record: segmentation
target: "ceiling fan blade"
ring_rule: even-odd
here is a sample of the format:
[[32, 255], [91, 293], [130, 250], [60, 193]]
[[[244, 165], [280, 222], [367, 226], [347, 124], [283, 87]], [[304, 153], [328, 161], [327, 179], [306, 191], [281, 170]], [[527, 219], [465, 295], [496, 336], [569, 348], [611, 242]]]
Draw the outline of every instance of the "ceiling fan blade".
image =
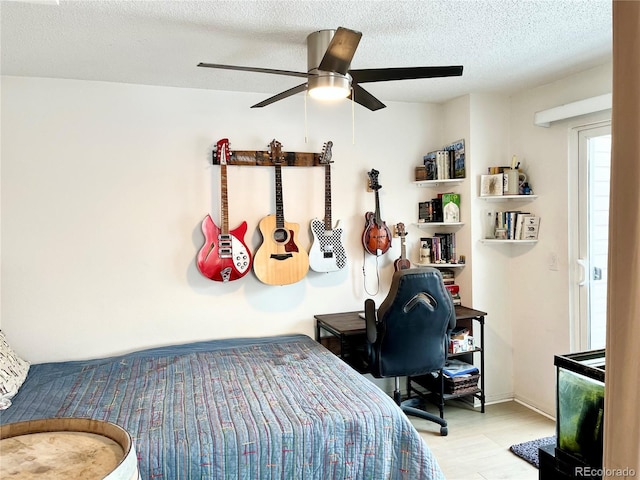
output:
[[372, 69], [349, 70], [349, 73], [355, 82], [362, 83], [414, 79], [455, 76], [462, 76], [463, 66], [430, 66], [427, 67], [382, 68]]
[[304, 91], [307, 89], [307, 84], [305, 83], [300, 85], [299, 85], [290, 89], [280, 93], [261, 102], [250, 107], [252, 108], [260, 108], [271, 104], [275, 102]]
[[353, 95], [353, 101], [367, 108], [372, 111], [375, 111], [387, 107], [375, 97], [367, 91], [354, 82], [352, 85], [353, 90], [351, 95], [347, 98], [352, 98]]
[[341, 27], [338, 27], [327, 48], [318, 69], [323, 71], [339, 73], [345, 75], [348, 70], [357, 47], [363, 33]]
[[239, 66], [205, 63], [200, 62], [197, 66], [199, 67], [203, 67], [221, 69], [235, 70], [264, 73], [283, 75], [292, 76], [302, 77], [306, 78], [311, 74], [300, 72], [264, 68], [248, 67]]

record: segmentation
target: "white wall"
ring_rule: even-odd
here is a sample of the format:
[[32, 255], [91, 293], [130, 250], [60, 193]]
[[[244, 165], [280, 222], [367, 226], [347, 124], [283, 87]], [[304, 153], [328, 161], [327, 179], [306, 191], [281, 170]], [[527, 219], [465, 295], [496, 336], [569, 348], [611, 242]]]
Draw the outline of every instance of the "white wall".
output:
[[[365, 212], [374, 209], [374, 195], [365, 191], [367, 171], [376, 167], [380, 172], [382, 217], [389, 226], [400, 221], [408, 225], [407, 250], [410, 259], [417, 259], [417, 240], [423, 232], [410, 225], [417, 217], [417, 203], [431, 197], [428, 191], [412, 187], [414, 169], [426, 152], [463, 137], [467, 143], [468, 177], [461, 187], [463, 221], [470, 223], [459, 231], [471, 262], [458, 274], [465, 304], [487, 311], [487, 399], [498, 400], [513, 396], [553, 415], [555, 407], [553, 355], [570, 350], [568, 236], [568, 132], [572, 126], [606, 117], [607, 113], [560, 122], [547, 129], [533, 126], [533, 115], [537, 111], [611, 91], [611, 64], [506, 99], [499, 95], [468, 95], [441, 106], [394, 103], [377, 113], [355, 108], [355, 146], [352, 142], [351, 106], [347, 103], [319, 108], [308, 102], [308, 143], [304, 143], [305, 132], [302, 95], [257, 111], [247, 107], [264, 97], [259, 95], [90, 82], [2, 77], [2, 272], [1, 325], [18, 352], [34, 362], [86, 358], [129, 351], [141, 347], [210, 338], [268, 335], [295, 332], [313, 335], [313, 314], [360, 309], [365, 298], [361, 238]], [[230, 285], [213, 282], [200, 275], [193, 260], [203, 241], [199, 223], [207, 212], [218, 222], [218, 169], [210, 165], [212, 146], [220, 138], [229, 136], [233, 149], [263, 150], [273, 137], [281, 141], [285, 151], [320, 151], [324, 141], [334, 141], [333, 190], [333, 219], [341, 219], [347, 232], [348, 270], [333, 274], [311, 273], [296, 285], [276, 287], [262, 285], [252, 274]], [[531, 203], [531, 210], [542, 216], [540, 240], [534, 247], [492, 247], [481, 244], [483, 201], [477, 199], [478, 177], [487, 167], [508, 161], [514, 153], [520, 158], [539, 199]], [[249, 225], [248, 242], [254, 251], [259, 244], [258, 221], [273, 210], [273, 170], [266, 167], [229, 167], [230, 227], [245, 219]], [[309, 246], [308, 220], [324, 213], [322, 168], [289, 167], [283, 173], [285, 218], [301, 225], [300, 245]], [[377, 302], [385, 295], [401, 245], [396, 239], [390, 252], [379, 260], [380, 284]], [[377, 290], [375, 257], [364, 258], [368, 291]], [[549, 254], [558, 254], [559, 271], [548, 270]]]
[[[377, 113], [355, 107], [355, 146], [352, 142], [351, 104], [318, 107], [308, 102], [308, 144], [304, 144], [304, 101], [301, 95], [262, 109], [247, 108], [264, 97], [257, 95], [81, 81], [2, 77], [2, 328], [18, 352], [33, 362], [75, 359], [120, 353], [142, 347], [220, 337], [269, 335], [296, 332], [313, 335], [313, 314], [361, 309], [364, 300], [362, 232], [365, 212], [374, 210], [374, 195], [365, 190], [368, 169], [380, 170], [382, 218], [390, 225], [401, 221], [408, 225], [417, 220], [417, 204], [423, 192], [413, 186], [415, 166], [420, 164], [424, 153], [443, 145], [438, 106], [395, 103]], [[273, 137], [282, 142], [284, 151], [319, 152], [326, 140], [333, 140], [333, 220], [341, 219], [346, 230], [349, 269], [335, 274], [310, 273], [301, 283], [280, 287], [262, 285], [253, 274], [227, 285], [211, 281], [200, 275], [193, 260], [203, 241], [199, 223], [207, 212], [219, 222], [219, 169], [210, 165], [212, 146], [222, 137], [229, 137], [232, 149], [264, 150]], [[249, 225], [248, 242], [254, 252], [261, 240], [256, 226], [262, 217], [274, 212], [274, 180], [272, 167], [229, 167], [229, 215], [232, 228], [245, 219]], [[300, 246], [309, 248], [308, 220], [324, 215], [324, 168], [288, 167], [283, 169], [284, 209], [286, 220], [301, 224]], [[385, 295], [401, 245], [396, 239], [389, 253], [379, 259], [380, 287], [377, 302]], [[367, 290], [376, 291], [376, 259], [366, 256]], [[418, 229], [408, 226], [407, 253], [417, 259]]]
[[510, 209], [510, 204], [488, 202], [479, 198], [480, 175], [486, 174], [490, 166], [508, 165], [511, 159], [511, 155], [508, 149], [509, 127], [509, 100], [506, 96], [486, 94], [472, 94], [470, 100], [471, 149], [474, 160], [471, 173], [472, 221], [473, 289], [475, 307], [488, 313], [485, 327], [486, 371], [485, 380], [488, 402], [513, 397], [512, 340], [512, 320], [509, 309], [509, 299], [517, 285], [510, 283], [507, 273], [513, 252], [511, 245], [482, 244], [480, 240], [484, 238], [485, 228], [484, 222], [486, 211]]
[[[610, 92], [612, 88], [612, 65], [608, 64], [511, 97], [511, 122], [510, 151], [521, 159], [538, 199], [531, 204], [531, 209], [541, 216], [539, 242], [525, 254], [514, 254], [510, 262], [508, 280], [511, 285], [510, 314], [513, 320], [513, 365], [515, 397], [550, 414], [555, 414], [555, 370], [553, 364], [553, 355], [571, 352], [570, 300], [570, 269], [575, 268], [568, 263], [569, 223], [568, 171], [569, 135], [571, 128], [610, 117], [610, 111], [553, 123], [550, 128], [533, 126], [534, 112]], [[551, 254], [557, 254], [559, 267], [557, 271], [549, 268]]]

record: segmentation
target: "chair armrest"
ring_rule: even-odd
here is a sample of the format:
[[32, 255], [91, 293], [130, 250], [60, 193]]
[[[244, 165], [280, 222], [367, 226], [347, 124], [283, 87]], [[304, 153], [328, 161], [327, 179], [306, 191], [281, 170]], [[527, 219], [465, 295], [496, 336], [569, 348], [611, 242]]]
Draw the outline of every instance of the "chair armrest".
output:
[[375, 343], [377, 338], [377, 317], [376, 312], [375, 303], [373, 299], [366, 299], [364, 304], [365, 310], [366, 332], [369, 343]]

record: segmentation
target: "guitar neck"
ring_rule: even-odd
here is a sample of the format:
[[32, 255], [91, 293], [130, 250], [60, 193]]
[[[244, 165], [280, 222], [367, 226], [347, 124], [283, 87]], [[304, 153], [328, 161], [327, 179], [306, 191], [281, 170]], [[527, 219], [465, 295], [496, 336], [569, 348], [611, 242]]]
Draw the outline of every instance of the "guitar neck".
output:
[[277, 164], [275, 166], [275, 188], [276, 210], [276, 227], [280, 229], [284, 228], [284, 216], [283, 203], [282, 186], [282, 182], [281, 165]]
[[380, 206], [379, 199], [379, 194], [377, 188], [375, 191], [375, 219], [376, 225], [380, 226], [381, 224]]
[[402, 259], [406, 259], [406, 249], [405, 240], [405, 236], [402, 236], [401, 239], [401, 257]]
[[331, 168], [329, 163], [325, 167], [325, 216], [324, 218], [325, 230], [328, 231], [332, 229], [331, 206]]
[[221, 233], [225, 235], [229, 233], [228, 208], [227, 176], [227, 165], [222, 163], [221, 168]]

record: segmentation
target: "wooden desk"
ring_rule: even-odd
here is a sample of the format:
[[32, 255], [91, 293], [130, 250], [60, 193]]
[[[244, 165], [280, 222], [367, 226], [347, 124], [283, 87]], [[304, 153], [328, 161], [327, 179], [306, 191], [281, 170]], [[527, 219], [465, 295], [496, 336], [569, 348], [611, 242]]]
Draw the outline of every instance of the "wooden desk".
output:
[[[359, 314], [364, 311], [354, 311], [330, 314], [323, 314], [315, 315], [316, 325], [315, 340], [321, 342], [322, 329], [340, 339], [340, 348], [339, 356], [343, 359], [349, 343], [350, 337], [362, 336], [366, 334], [365, 320]], [[476, 320], [480, 321], [481, 329], [481, 341], [484, 337], [484, 317], [487, 313], [462, 306], [456, 306], [455, 309], [457, 324], [465, 324], [470, 320]]]
[[[359, 315], [363, 311], [353, 311], [340, 313], [315, 315], [316, 324], [315, 339], [337, 354], [340, 358], [351, 364], [354, 368], [358, 369], [357, 364], [349, 361], [354, 349], [366, 342], [366, 331], [365, 320]], [[477, 321], [480, 327], [480, 346], [476, 345], [476, 349], [470, 352], [463, 352], [455, 354], [449, 354], [449, 358], [458, 357], [465, 362], [473, 364], [473, 355], [478, 352], [480, 356], [480, 389], [472, 394], [481, 401], [481, 412], [485, 411], [485, 391], [484, 338], [485, 312], [462, 306], [455, 306], [456, 322], [458, 327], [467, 327], [473, 333], [473, 322]], [[337, 351], [333, 349], [330, 343], [331, 336], [337, 338], [339, 343]], [[329, 337], [322, 337], [322, 330], [330, 333]], [[453, 398], [453, 395], [447, 395], [446, 398]]]

